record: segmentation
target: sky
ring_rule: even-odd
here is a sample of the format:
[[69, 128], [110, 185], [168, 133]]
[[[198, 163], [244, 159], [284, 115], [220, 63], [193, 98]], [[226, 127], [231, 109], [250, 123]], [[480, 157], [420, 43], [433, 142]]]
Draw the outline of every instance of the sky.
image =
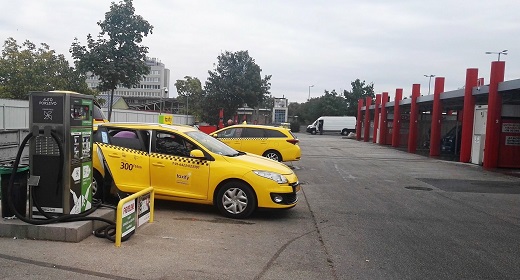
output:
[[[149, 47], [148, 56], [162, 61], [170, 71], [170, 97], [177, 97], [174, 82], [187, 76], [196, 77], [204, 84], [217, 61], [217, 57], [224, 52], [247, 51], [261, 69], [261, 76], [272, 75], [270, 94], [278, 98], [285, 97], [291, 102], [303, 102], [323, 95], [325, 91], [351, 90], [351, 83], [357, 79], [374, 84], [375, 93], [388, 92], [392, 100], [397, 88], [403, 88], [403, 96], [410, 96], [412, 84], [421, 84], [421, 95], [433, 93], [435, 78], [430, 81], [429, 75], [445, 78], [445, 91], [460, 89], [465, 85], [466, 68], [476, 68], [487, 85], [489, 79], [491, 62], [498, 59], [498, 52], [507, 50], [507, 55], [501, 55], [500, 60], [506, 61], [505, 80], [520, 79], [520, 0], [443, 0], [431, 1], [409, 0], [323, 0], [319, 1], [301, 0], [190, 0], [133, 0], [135, 12], [154, 26], [153, 33], [144, 39], [143, 44]], [[113, 1], [97, 0], [0, 0], [3, 12], [0, 21], [0, 37], [2, 43], [11, 36], [19, 43], [28, 40], [36, 44], [45, 43], [58, 53], [65, 55], [72, 65], [69, 49], [75, 37], [85, 46], [88, 33], [96, 37], [100, 30], [97, 22], [103, 20]]]

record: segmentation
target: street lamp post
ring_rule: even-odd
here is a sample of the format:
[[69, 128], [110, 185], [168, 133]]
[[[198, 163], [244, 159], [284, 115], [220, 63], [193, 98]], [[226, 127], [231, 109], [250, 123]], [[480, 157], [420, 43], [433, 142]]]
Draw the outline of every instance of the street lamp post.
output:
[[165, 94], [166, 96], [168, 92], [168, 88], [164, 87], [163, 89], [164, 93], [162, 92], [161, 91], [160, 100], [160, 115], [162, 115], [163, 109], [163, 97]]
[[313, 87], [314, 87], [314, 85], [310, 85], [309, 87], [308, 85], [309, 92], [308, 96], [308, 100], [310, 100], [310, 88]]
[[500, 56], [501, 54], [506, 55], [507, 55], [508, 50], [502, 50], [504, 51], [496, 52], [485, 52], [485, 54], [498, 54], [498, 61], [500, 61]]
[[188, 95], [186, 95], [186, 124], [188, 124]]
[[435, 77], [435, 75], [424, 75], [424, 76], [429, 78], [428, 94], [429, 95], [430, 95], [431, 85], [431, 81], [432, 77]]

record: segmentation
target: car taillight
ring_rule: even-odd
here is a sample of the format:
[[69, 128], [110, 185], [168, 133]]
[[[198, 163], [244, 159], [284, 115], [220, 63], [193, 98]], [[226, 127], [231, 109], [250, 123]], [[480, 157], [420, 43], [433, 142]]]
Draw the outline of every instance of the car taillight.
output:
[[299, 143], [299, 140], [297, 139], [287, 139], [286, 141], [292, 144], [297, 145], [295, 144]]

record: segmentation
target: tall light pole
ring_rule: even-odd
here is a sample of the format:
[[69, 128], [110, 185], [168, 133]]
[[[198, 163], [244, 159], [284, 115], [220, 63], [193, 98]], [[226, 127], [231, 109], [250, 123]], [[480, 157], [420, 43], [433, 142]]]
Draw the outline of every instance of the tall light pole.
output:
[[188, 124], [188, 94], [186, 94], [186, 124]]
[[309, 91], [308, 100], [310, 100], [310, 88], [315, 86], [313, 85], [309, 85], [311, 86], [308, 86]]
[[496, 52], [485, 52], [485, 54], [498, 54], [498, 61], [500, 61], [500, 56], [501, 54], [506, 55], [507, 55], [508, 50], [502, 50], [504, 51]]
[[424, 75], [424, 76], [429, 78], [429, 82], [428, 95], [430, 95], [431, 85], [431, 81], [432, 77], [435, 77], [435, 75]]
[[164, 93], [162, 91], [160, 94], [160, 115], [162, 114], [163, 110], [163, 97], [165, 94], [166, 96], [168, 92], [168, 88], [164, 87], [163, 89]]

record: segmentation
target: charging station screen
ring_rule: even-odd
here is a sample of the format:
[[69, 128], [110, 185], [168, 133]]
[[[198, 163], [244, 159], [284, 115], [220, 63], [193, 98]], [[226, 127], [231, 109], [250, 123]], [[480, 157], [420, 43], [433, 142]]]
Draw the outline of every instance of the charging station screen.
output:
[[88, 105], [76, 105], [76, 104], [72, 106], [71, 111], [71, 119], [79, 121], [88, 120], [90, 116], [90, 109]]
[[70, 109], [70, 125], [73, 126], [88, 126], [88, 127], [92, 126], [92, 110], [93, 102], [91, 99], [75, 98], [71, 98]]

